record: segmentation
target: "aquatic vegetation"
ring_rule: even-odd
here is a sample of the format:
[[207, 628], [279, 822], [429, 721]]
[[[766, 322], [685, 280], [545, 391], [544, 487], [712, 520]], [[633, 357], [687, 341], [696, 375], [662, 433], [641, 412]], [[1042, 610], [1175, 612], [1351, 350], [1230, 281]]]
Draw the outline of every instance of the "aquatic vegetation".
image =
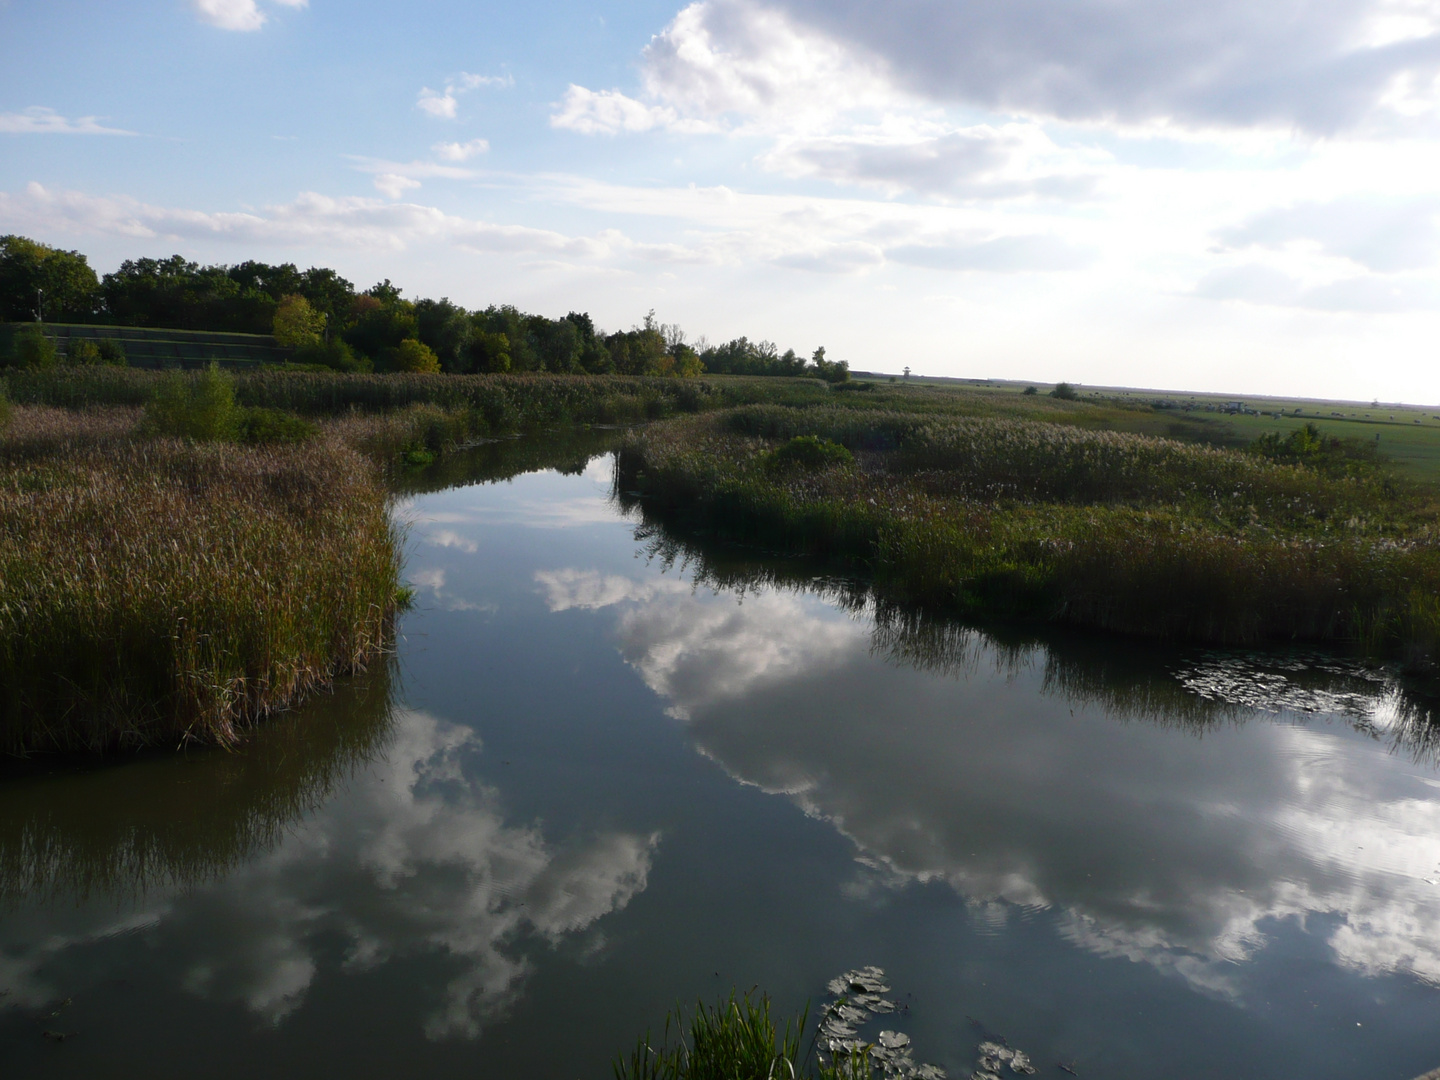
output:
[[699, 1001], [691, 1013], [677, 1007], [666, 1018], [661, 1038], [654, 1041], [649, 1033], [641, 1037], [630, 1055], [618, 1055], [612, 1067], [616, 1080], [765, 1080], [802, 1075], [801, 1041], [807, 1018], [788, 1019], [778, 1028], [768, 995], [749, 992], [737, 997], [733, 991], [727, 1000], [710, 1007]]
[[58, 452], [15, 462], [0, 475], [0, 753], [20, 754], [41, 750], [85, 750], [198, 740], [229, 746], [249, 726], [340, 674], [363, 669], [390, 642], [399, 573], [399, 544], [376, 469], [353, 450], [332, 443], [255, 447], [159, 439], [82, 445], [61, 443]]
[[946, 1073], [938, 1067], [913, 1061], [910, 1036], [896, 1030], [880, 1030], [872, 1041], [858, 1038], [858, 1029], [876, 1016], [897, 1013], [897, 1003], [882, 996], [890, 991], [881, 968], [867, 967], [842, 974], [827, 985], [831, 998], [825, 1005], [807, 1048], [801, 1053], [809, 1009], [777, 1026], [768, 995], [751, 991], [708, 1007], [699, 1001], [691, 1013], [677, 1007], [667, 1017], [658, 1047], [648, 1032], [629, 1055], [618, 1055], [614, 1063], [615, 1080], [773, 1080], [778, 1077], [811, 1077], [815, 1080], [867, 1080], [876, 1075], [904, 1080], [945, 1080]]
[[821, 1062], [842, 1076], [870, 1075], [878, 1068], [882, 1076], [908, 1080], [945, 1080], [946, 1073], [936, 1065], [916, 1063], [912, 1056], [912, 1040], [907, 1034], [894, 1030], [879, 1030], [873, 1039], [860, 1038], [861, 1030], [878, 1016], [894, 1014], [900, 1010], [898, 1003], [884, 996], [891, 990], [883, 970], [873, 965], [843, 973], [826, 986], [831, 997], [822, 1010], [818, 1034]]
[[[1404, 483], [1379, 468], [1337, 474], [1255, 455], [1141, 435], [1019, 420], [832, 408], [783, 408], [761, 406], [672, 421], [630, 435], [618, 456], [617, 495], [657, 519], [739, 542], [824, 558], [868, 572], [886, 599], [939, 607], [970, 617], [1054, 621], [1154, 637], [1242, 644], [1271, 640], [1347, 641], [1396, 652], [1417, 666], [1440, 658], [1440, 518], [1431, 490]], [[804, 434], [842, 444], [854, 453], [854, 463], [778, 472], [769, 465], [778, 446]]]

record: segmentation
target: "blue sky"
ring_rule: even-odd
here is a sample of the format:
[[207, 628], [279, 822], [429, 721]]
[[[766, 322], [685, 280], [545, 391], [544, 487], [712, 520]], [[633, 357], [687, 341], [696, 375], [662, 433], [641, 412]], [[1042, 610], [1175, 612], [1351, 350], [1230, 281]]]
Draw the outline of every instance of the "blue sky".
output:
[[714, 341], [744, 333], [807, 352], [820, 344], [859, 368], [1248, 392], [1440, 402], [1440, 131], [1440, 0], [1064, 0], [704, 0], [700, 3], [392, 4], [328, 0], [151, 0], [143, 2], [0, 0], [0, 229], [86, 252], [103, 273], [127, 257], [179, 253], [208, 263], [260, 259], [334, 266], [362, 287], [388, 276], [412, 296], [445, 295], [473, 307], [507, 302], [551, 315], [586, 309], [607, 329], [634, 325], [648, 309]]

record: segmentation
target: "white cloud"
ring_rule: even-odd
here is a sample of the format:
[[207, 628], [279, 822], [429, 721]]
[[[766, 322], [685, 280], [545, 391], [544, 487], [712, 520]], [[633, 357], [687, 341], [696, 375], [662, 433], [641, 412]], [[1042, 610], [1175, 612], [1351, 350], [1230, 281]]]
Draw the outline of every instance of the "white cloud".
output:
[[375, 188], [393, 199], [399, 199], [406, 190], [418, 188], [422, 185], [418, 180], [392, 172], [382, 172], [375, 176], [373, 182]]
[[1238, 247], [1254, 246], [1278, 249], [1295, 246], [1351, 261], [1368, 270], [1387, 273], [1420, 269], [1434, 265], [1440, 257], [1440, 229], [1437, 225], [1440, 201], [1433, 197], [1385, 199], [1351, 196], [1329, 201], [1300, 203], [1259, 213], [1238, 227], [1220, 230], [1219, 237], [1224, 243]]
[[1433, 80], [1440, 69], [1440, 10], [1430, 0], [1300, 0], [1288, 5], [1258, 5], [1242, 0], [1156, 5], [1150, 0], [1083, 0], [1058, 6], [1045, 0], [1023, 0], [1002, 4], [955, 4], [945, 0], [915, 0], [907, 5], [878, 7], [859, 0], [777, 0], [761, 8], [739, 0], [708, 0], [701, 21], [732, 49], [747, 51], [750, 25], [782, 12], [800, 32], [812, 34], [881, 68], [896, 88], [931, 101], [1081, 121], [1233, 128], [1260, 127], [1324, 134], [1404, 119], [1392, 103], [1397, 83], [1409, 86], [1410, 108], [1434, 116]]
[[356, 170], [374, 175], [375, 188], [393, 199], [398, 199], [408, 190], [419, 188], [422, 180], [435, 178], [464, 179], [472, 178], [476, 175], [472, 170], [436, 162], [417, 161], [402, 163], [354, 156]]
[[677, 125], [680, 119], [672, 108], [658, 106], [648, 106], [617, 91], [593, 91], [573, 84], [568, 87], [557, 112], [550, 117], [552, 127], [570, 130], [583, 134], [617, 134], [623, 132], [640, 132]]
[[570, 236], [549, 230], [493, 223], [450, 215], [433, 207], [358, 197], [336, 198], [305, 192], [292, 202], [269, 207], [260, 212], [208, 212], [150, 205], [128, 197], [93, 196], [77, 192], [55, 192], [31, 182], [22, 194], [0, 193], [0, 218], [29, 233], [107, 234], [135, 238], [163, 238], [179, 240], [223, 240], [247, 245], [266, 244], [288, 247], [310, 246], [401, 250], [412, 244], [441, 243], [472, 251], [530, 253], [586, 259], [608, 255], [617, 248], [617, 239]]
[[[244, 32], [259, 30], [269, 18], [259, 7], [255, 0], [191, 0], [192, 5], [203, 20], [221, 29]], [[307, 6], [309, 0], [270, 0], [284, 6], [299, 8]]]
[[49, 108], [36, 106], [17, 113], [0, 113], [0, 133], [11, 134], [123, 135], [134, 135], [131, 131], [103, 126], [97, 117], [91, 116], [68, 118]]
[[482, 87], [510, 88], [514, 85], [513, 76], [486, 76], [463, 72], [446, 80], [440, 92], [427, 87], [422, 88], [417, 99], [417, 107], [431, 116], [442, 119], [454, 119], [458, 114], [458, 97], [471, 90]]
[[425, 86], [419, 93], [417, 103], [418, 107], [430, 115], [438, 118], [453, 119], [457, 114], [458, 101], [452, 92], [448, 89], [443, 92], [437, 92]]
[[482, 138], [476, 138], [463, 143], [457, 142], [443, 142], [434, 144], [431, 149], [439, 160], [453, 162], [463, 162], [489, 151], [489, 144], [487, 140]]

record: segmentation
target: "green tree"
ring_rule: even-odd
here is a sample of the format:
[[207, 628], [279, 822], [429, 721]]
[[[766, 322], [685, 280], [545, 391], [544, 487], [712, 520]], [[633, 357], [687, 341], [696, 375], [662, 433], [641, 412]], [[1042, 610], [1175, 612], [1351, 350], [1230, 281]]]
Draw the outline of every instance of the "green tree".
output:
[[469, 349], [472, 369], [480, 372], [503, 373], [511, 370], [512, 363], [509, 338], [505, 333], [477, 331], [472, 334]]
[[17, 235], [0, 236], [0, 322], [35, 321], [39, 318], [62, 322], [88, 319], [97, 312], [101, 297], [99, 281], [83, 255], [76, 251], [60, 250]]
[[422, 299], [414, 304], [419, 340], [435, 352], [444, 372], [462, 372], [470, 370], [473, 362], [469, 346], [475, 331], [469, 312], [445, 298], [440, 300]]
[[284, 296], [279, 302], [272, 323], [272, 332], [278, 344], [286, 348], [298, 349], [321, 342], [326, 323], [326, 316], [314, 309], [306, 298], [297, 294]]
[[412, 338], [401, 341], [393, 353], [393, 365], [397, 371], [416, 373], [439, 373], [441, 369], [439, 360], [434, 351], [418, 340]]
[[1078, 399], [1079, 395], [1075, 388], [1067, 382], [1062, 381], [1055, 386], [1048, 395], [1059, 400], [1072, 401]]

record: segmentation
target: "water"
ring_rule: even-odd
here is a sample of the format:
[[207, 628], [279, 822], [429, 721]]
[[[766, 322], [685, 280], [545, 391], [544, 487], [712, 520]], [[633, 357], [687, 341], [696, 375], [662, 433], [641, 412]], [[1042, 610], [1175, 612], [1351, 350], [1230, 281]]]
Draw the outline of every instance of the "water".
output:
[[[867, 964], [885, 968], [916, 1058], [969, 1077], [980, 1041], [1004, 1036], [1053, 1077], [1062, 1061], [1083, 1077], [1411, 1077], [1440, 1064], [1440, 788], [1426, 700], [1388, 671], [1317, 655], [1165, 650], [1086, 635], [1001, 638], [876, 611], [850, 583], [813, 578], [813, 567], [683, 548], [610, 502], [608, 459], [583, 440], [569, 449], [570, 468], [428, 492], [423, 477], [401, 509], [413, 522], [408, 575], [420, 592], [394, 663], [271, 725], [239, 753], [158, 754], [89, 769], [51, 767], [7, 776], [0, 785], [0, 1061], [6, 1077], [598, 1076], [675, 1002], [761, 985], [787, 1010], [822, 1001], [832, 976]], [[533, 444], [512, 443], [448, 466], [436, 485], [546, 459]]]

